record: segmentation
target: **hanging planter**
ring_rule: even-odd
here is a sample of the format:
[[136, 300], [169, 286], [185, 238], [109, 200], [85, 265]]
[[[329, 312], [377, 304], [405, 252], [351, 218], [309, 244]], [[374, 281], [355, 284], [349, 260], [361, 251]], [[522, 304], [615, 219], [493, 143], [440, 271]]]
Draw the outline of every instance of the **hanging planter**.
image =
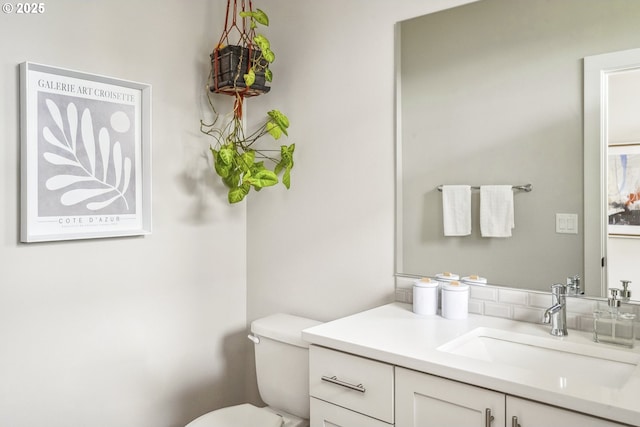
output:
[[[261, 58], [261, 51], [251, 50], [246, 47], [235, 45], [229, 45], [222, 48], [218, 48], [211, 54], [212, 72], [212, 84], [210, 88], [213, 92], [234, 95], [241, 92], [245, 97], [250, 96], [256, 96], [267, 92], [271, 89], [266, 84], [267, 80], [264, 69], [268, 69], [268, 62], [263, 58]], [[248, 75], [251, 68], [253, 68], [255, 77], [253, 83], [248, 87], [243, 76]], [[251, 62], [248, 60], [251, 52]]]
[[[281, 181], [286, 188], [290, 188], [291, 171], [293, 167], [294, 144], [268, 148], [257, 140], [269, 134], [275, 141], [288, 134], [289, 119], [277, 109], [269, 111], [265, 120], [254, 132], [245, 132], [243, 113], [244, 99], [269, 92], [272, 73], [268, 66], [276, 59], [268, 40], [263, 34], [256, 34], [257, 25], [269, 26], [268, 16], [260, 9], [254, 11], [250, 0], [228, 0], [225, 27], [218, 43], [211, 54], [211, 70], [207, 87], [207, 95], [214, 117], [210, 124], [200, 120], [200, 130], [216, 140], [210, 147], [215, 171], [228, 188], [228, 202], [235, 203], [242, 201], [252, 189], [256, 190], [275, 185]], [[234, 96], [234, 107], [230, 117], [224, 117], [215, 109], [213, 93]]]
[[266, 83], [272, 81], [272, 74], [268, 67], [275, 59], [275, 55], [271, 49], [269, 40], [262, 34], [256, 34], [257, 25], [269, 26], [268, 16], [260, 8], [253, 12], [251, 0], [248, 4], [248, 10], [245, 0], [240, 1], [240, 10], [238, 10], [238, 1], [234, 0], [232, 8], [230, 0], [227, 4], [227, 12], [224, 30], [217, 45], [211, 55], [211, 81], [210, 88], [213, 92], [231, 95], [239, 94], [244, 97], [255, 96], [266, 93], [270, 90]]

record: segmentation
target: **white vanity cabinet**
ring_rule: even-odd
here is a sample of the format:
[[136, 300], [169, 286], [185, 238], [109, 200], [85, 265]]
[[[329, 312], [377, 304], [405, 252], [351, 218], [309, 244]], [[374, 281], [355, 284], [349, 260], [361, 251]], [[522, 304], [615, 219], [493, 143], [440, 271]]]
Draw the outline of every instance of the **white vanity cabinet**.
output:
[[506, 396], [507, 422], [507, 427], [622, 427], [627, 425], [617, 423], [564, 409], [535, 402], [511, 396]]
[[388, 427], [394, 424], [394, 366], [389, 364], [313, 345], [309, 348], [311, 427]]
[[[505, 426], [505, 395], [500, 393], [426, 374], [421, 373], [398, 367], [396, 371], [396, 427], [478, 427]], [[487, 424], [490, 419], [492, 423]]]
[[622, 427], [623, 425], [583, 414], [519, 398], [474, 386], [402, 368], [396, 367], [396, 427], [550, 427]]
[[[303, 331], [303, 337], [310, 345], [309, 354], [311, 427], [605, 427], [640, 426], [640, 349], [614, 350], [593, 342], [590, 333], [572, 330], [569, 336], [558, 338], [550, 336], [548, 326], [486, 316], [471, 315], [466, 319], [454, 321], [437, 316], [417, 316], [408, 304], [392, 303], [347, 317], [318, 325]], [[514, 345], [529, 342], [533, 346], [499, 348], [499, 355], [508, 355], [510, 359], [481, 360], [471, 353], [487, 350], [485, 341], [498, 340], [508, 337]], [[514, 363], [541, 358], [540, 353], [531, 349], [567, 349], [576, 357], [560, 358], [546, 354], [544, 361], [527, 368]], [[586, 356], [619, 363], [601, 367], [607, 377], [591, 375], [593, 360], [582, 366], [581, 351]], [[560, 367], [568, 372], [566, 381], [560, 380], [560, 370], [544, 371], [549, 360], [559, 362]], [[469, 355], [452, 352], [465, 343], [476, 343], [465, 348]]]

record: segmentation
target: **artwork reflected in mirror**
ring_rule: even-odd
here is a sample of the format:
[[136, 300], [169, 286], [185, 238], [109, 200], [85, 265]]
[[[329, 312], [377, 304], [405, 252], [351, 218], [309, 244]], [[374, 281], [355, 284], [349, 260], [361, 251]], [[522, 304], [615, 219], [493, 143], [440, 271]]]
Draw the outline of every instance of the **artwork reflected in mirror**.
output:
[[640, 236], [640, 144], [623, 145], [610, 145], [608, 149], [608, 225], [608, 235], [629, 236]]

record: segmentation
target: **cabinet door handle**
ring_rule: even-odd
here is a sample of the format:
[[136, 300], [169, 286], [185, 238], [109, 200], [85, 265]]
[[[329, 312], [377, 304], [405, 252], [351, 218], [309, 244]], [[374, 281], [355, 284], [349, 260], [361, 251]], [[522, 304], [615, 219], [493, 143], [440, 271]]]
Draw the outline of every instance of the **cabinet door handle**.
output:
[[347, 388], [351, 390], [357, 391], [363, 393], [365, 393], [366, 389], [365, 388], [362, 384], [358, 384], [356, 385], [340, 380], [335, 376], [330, 377], [326, 376], [321, 377], [322, 381], [323, 381], [327, 382]]
[[519, 423], [518, 422], [518, 418], [517, 416], [513, 416], [512, 419], [512, 427], [521, 427]]
[[486, 408], [485, 413], [485, 427], [490, 427], [491, 424], [494, 419], [494, 417], [491, 413], [491, 409], [490, 408]]

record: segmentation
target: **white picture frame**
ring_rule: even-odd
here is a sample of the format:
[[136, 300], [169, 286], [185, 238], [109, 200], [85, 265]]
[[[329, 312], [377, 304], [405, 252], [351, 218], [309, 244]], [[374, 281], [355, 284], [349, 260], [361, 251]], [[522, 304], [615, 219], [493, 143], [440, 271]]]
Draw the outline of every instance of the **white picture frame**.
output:
[[21, 242], [36, 242], [143, 235], [151, 233], [151, 85], [28, 62], [20, 64], [21, 136]]
[[608, 209], [608, 233], [610, 237], [640, 237], [640, 143], [630, 143], [626, 144], [608, 145], [607, 187]]

